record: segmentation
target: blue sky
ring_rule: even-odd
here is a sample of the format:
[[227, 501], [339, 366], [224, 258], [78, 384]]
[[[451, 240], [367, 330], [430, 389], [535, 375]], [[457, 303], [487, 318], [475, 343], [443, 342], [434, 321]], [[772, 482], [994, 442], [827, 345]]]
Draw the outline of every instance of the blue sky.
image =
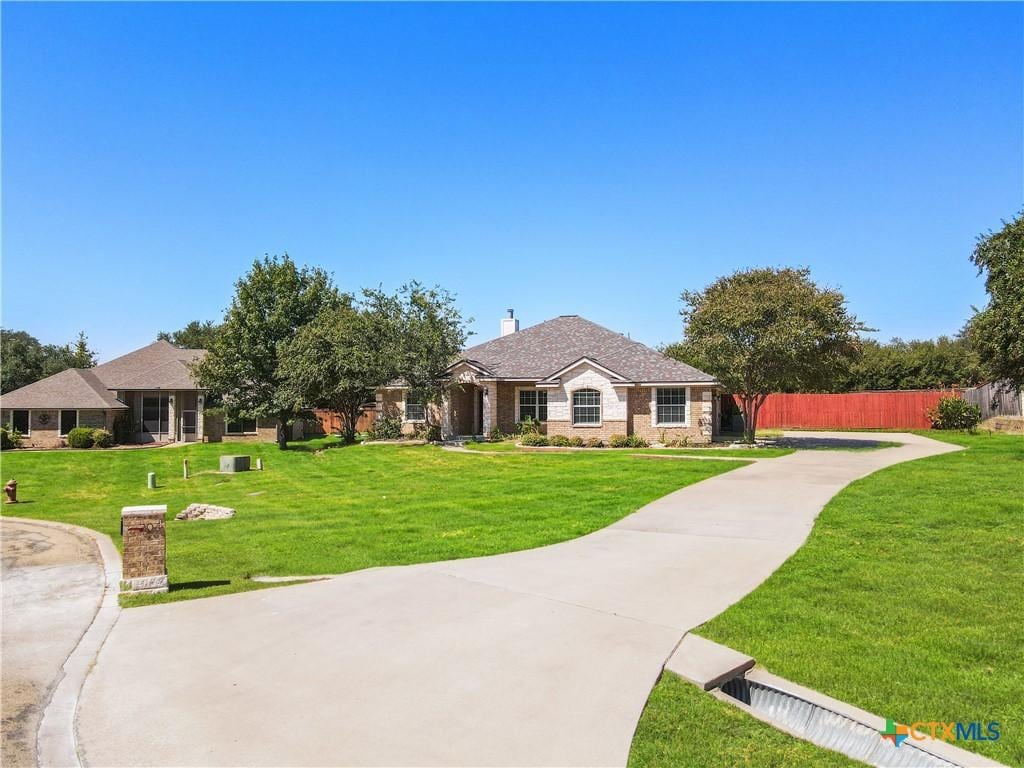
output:
[[84, 329], [104, 360], [147, 342], [159, 331], [223, 314], [235, 280], [255, 257], [288, 251], [296, 261], [325, 266], [344, 290], [416, 279], [456, 291], [478, 341], [495, 336], [505, 307], [514, 307], [525, 326], [558, 314], [578, 313], [654, 345], [680, 336], [679, 294], [740, 267], [807, 264], [818, 281], [843, 288], [854, 312], [886, 338], [954, 334], [986, 294], [968, 259], [976, 235], [1010, 216], [1024, 204], [1024, 7], [1020, 4], [652, 4], [638, 5], [4, 4], [2, 10], [3, 324], [57, 343]]

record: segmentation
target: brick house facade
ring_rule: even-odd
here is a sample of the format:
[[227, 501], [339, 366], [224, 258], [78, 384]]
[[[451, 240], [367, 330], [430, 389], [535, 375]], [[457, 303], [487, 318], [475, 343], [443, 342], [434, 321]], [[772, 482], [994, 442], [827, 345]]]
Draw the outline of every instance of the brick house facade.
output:
[[23, 435], [21, 446], [35, 448], [65, 447], [69, 431], [76, 427], [104, 428], [115, 434], [128, 433], [128, 442], [140, 444], [213, 441], [276, 440], [276, 424], [246, 419], [226, 419], [219, 415], [206, 416], [205, 394], [193, 377], [191, 365], [205, 355], [205, 350], [177, 348], [165, 341], [156, 342], [93, 368], [66, 370], [0, 396], [0, 422], [14, 427]]
[[468, 349], [445, 373], [449, 382], [448, 394], [441, 406], [426, 414], [414, 394], [398, 384], [378, 392], [377, 399], [382, 411], [403, 417], [403, 432], [412, 432], [425, 418], [441, 427], [443, 436], [488, 435], [496, 428], [505, 433], [515, 432], [516, 424], [529, 418], [539, 421], [542, 433], [607, 441], [613, 435], [638, 435], [655, 444], [679, 439], [694, 444], [710, 442], [718, 430], [717, 406], [720, 387], [713, 377], [606, 328], [574, 315], [565, 315], [519, 331], [517, 322], [510, 317], [502, 322], [503, 336]]

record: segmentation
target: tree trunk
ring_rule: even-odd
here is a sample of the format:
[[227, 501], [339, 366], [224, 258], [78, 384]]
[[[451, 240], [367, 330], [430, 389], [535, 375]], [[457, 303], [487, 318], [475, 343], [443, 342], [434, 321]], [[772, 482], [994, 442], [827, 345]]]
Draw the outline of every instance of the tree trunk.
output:
[[343, 439], [347, 443], [355, 442], [356, 436], [356, 426], [360, 413], [361, 409], [359, 405], [353, 406], [349, 405], [344, 412], [345, 419]]
[[288, 433], [287, 435], [289, 423], [287, 419], [284, 415], [278, 417], [277, 432], [277, 443], [280, 450], [288, 450]]
[[744, 427], [743, 432], [743, 438], [744, 442], [751, 445], [755, 443], [756, 427], [756, 409], [754, 405], [756, 397], [752, 395], [743, 395], [741, 401], [742, 402], [743, 420]]

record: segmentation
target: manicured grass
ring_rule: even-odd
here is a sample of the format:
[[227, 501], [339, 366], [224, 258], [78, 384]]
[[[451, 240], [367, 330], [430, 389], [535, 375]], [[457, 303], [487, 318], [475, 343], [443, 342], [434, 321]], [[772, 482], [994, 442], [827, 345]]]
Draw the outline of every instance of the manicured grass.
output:
[[[695, 632], [749, 654], [774, 673], [899, 722], [930, 721], [1001, 722], [1002, 738], [993, 742], [957, 741], [958, 745], [1011, 765], [1024, 765], [1024, 492], [1024, 437], [931, 433], [927, 436], [966, 446], [968, 450], [896, 465], [849, 485], [825, 507], [805, 545], [758, 589]], [[708, 718], [706, 705], [689, 696], [672, 699], [671, 717], [683, 723], [703, 723], [702, 738], [734, 740], [734, 722], [728, 717]], [[643, 721], [633, 748], [634, 756], [651, 754], [654, 729]], [[728, 766], [735, 762], [710, 756], [692, 764]], [[643, 719], [668, 717], [649, 707]]]
[[726, 703], [720, 701], [670, 672], [665, 672], [652, 692], [635, 735], [629, 761], [630, 768], [673, 768], [713, 766], [772, 768], [787, 768], [791, 766], [821, 766], [825, 768], [840, 768], [863, 765], [841, 755], [792, 737]]
[[[335, 442], [321, 439], [284, 452], [269, 444], [211, 444], [138, 450], [92, 451], [4, 452], [1, 459], [4, 478], [17, 477], [22, 505], [3, 508], [7, 514], [69, 522], [108, 533], [119, 546], [119, 511], [125, 505], [168, 504], [168, 519], [193, 501], [236, 507], [236, 517], [224, 521], [168, 522], [168, 565], [171, 588], [169, 595], [134, 599], [136, 603], [206, 596], [260, 587], [246, 578], [253, 575], [307, 575], [339, 573], [373, 566], [412, 563], [491, 554], [529, 548], [574, 538], [610, 524], [652, 500], [688, 484], [742, 466], [741, 462], [698, 462], [644, 463], [625, 455], [547, 454], [520, 453], [497, 460], [442, 450], [433, 446], [348, 446], [316, 451]], [[265, 458], [266, 471], [228, 475], [217, 474], [218, 456], [237, 452]], [[187, 481], [182, 478], [182, 460], [188, 457], [195, 475]], [[156, 471], [160, 487], [147, 491], [146, 472]]]
[[[612, 450], [592, 449], [592, 454], [606, 456], [630, 454], [672, 454], [730, 458], [772, 458], [793, 453], [794, 448], [754, 448], [750, 449], [738, 448], [648, 448], [646, 449], [616, 449]], [[488, 442], [466, 443], [465, 447], [473, 451], [509, 453], [515, 452], [541, 454], [546, 452], [540, 451], [522, 451], [512, 439], [499, 442]], [[591, 451], [575, 451], [575, 453], [590, 453]]]

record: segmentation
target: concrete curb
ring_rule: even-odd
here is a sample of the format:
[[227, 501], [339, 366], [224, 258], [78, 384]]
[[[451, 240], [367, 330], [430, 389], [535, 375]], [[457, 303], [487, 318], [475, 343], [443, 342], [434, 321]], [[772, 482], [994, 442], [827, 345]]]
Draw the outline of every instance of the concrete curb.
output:
[[122, 572], [121, 557], [110, 537], [87, 528], [48, 521], [4, 516], [9, 520], [24, 524], [67, 530], [88, 537], [95, 542], [101, 556], [104, 574], [104, 590], [97, 610], [88, 627], [62, 666], [62, 675], [44, 709], [37, 734], [37, 759], [40, 766], [82, 766], [77, 746], [76, 719], [79, 696], [85, 681], [104, 642], [116, 622], [121, 610], [118, 601], [119, 584]]

